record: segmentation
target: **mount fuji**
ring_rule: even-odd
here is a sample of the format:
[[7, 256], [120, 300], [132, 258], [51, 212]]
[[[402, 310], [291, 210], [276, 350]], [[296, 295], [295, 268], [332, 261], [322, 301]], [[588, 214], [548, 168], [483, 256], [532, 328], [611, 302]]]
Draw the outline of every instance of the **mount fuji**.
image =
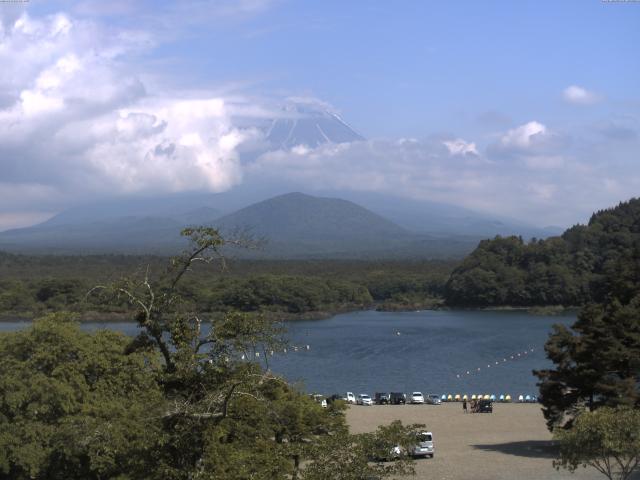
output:
[[282, 117], [273, 119], [266, 130], [266, 139], [271, 150], [287, 150], [297, 146], [303, 145], [310, 148], [315, 148], [326, 143], [341, 143], [359, 141], [366, 139], [336, 113], [313, 104], [297, 103], [291, 103], [282, 108]]

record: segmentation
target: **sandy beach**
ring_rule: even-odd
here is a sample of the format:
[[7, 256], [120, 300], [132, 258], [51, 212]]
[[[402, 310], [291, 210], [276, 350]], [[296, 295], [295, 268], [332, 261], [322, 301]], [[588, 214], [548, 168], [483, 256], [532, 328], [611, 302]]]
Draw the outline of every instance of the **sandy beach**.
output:
[[464, 414], [460, 402], [439, 405], [373, 406], [369, 407], [351, 406], [347, 413], [347, 421], [353, 433], [373, 431], [377, 426], [399, 420], [406, 424], [423, 423], [433, 433], [436, 453], [433, 459], [417, 459], [416, 464], [416, 476], [407, 478], [448, 480], [553, 479], [599, 479], [606, 478], [592, 468], [579, 469], [574, 475], [565, 470], [556, 471], [553, 467], [554, 449], [539, 404], [495, 404], [493, 414]]

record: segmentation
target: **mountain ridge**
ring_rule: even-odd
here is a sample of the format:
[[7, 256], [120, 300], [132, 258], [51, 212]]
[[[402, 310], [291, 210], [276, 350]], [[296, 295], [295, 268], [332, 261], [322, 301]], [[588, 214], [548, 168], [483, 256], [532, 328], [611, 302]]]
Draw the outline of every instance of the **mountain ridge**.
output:
[[353, 202], [343, 199], [313, 196], [299, 192], [292, 192], [254, 203], [227, 215], [217, 216], [219, 210], [208, 207], [192, 210], [192, 215], [166, 216], [140, 216], [132, 215], [100, 218], [93, 221], [81, 221], [85, 217], [73, 218], [74, 222], [67, 224], [61, 223], [66, 216], [31, 227], [0, 232], [0, 249], [14, 252], [63, 253], [142, 253], [171, 254], [184, 247], [186, 241], [177, 235], [183, 227], [204, 224], [216, 227], [230, 234], [238, 230], [251, 230], [256, 236], [269, 238], [265, 249], [259, 252], [240, 252], [239, 255], [285, 258], [401, 258], [413, 257], [422, 258], [460, 256], [473, 248], [479, 239], [474, 237], [438, 238], [409, 231], [388, 219]]

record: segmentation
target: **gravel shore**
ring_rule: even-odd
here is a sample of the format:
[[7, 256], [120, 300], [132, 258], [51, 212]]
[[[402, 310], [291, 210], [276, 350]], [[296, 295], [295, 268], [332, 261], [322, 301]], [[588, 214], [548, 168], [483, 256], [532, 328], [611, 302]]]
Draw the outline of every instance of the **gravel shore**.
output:
[[417, 423], [426, 424], [428, 430], [434, 434], [435, 454], [434, 459], [420, 459], [416, 461], [416, 476], [407, 478], [448, 480], [555, 479], [601, 479], [606, 478], [592, 468], [580, 468], [574, 475], [564, 470], [556, 471], [551, 464], [555, 453], [539, 404], [494, 404], [494, 412], [490, 414], [463, 414], [461, 403], [446, 403], [441, 405], [371, 406], [350, 406], [347, 413], [347, 421], [353, 433], [373, 431], [380, 425], [387, 424], [397, 419], [406, 424]]

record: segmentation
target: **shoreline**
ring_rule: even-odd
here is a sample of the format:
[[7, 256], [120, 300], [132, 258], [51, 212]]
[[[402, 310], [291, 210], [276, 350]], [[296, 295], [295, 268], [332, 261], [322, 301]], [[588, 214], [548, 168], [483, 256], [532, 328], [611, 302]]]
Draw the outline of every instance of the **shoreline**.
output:
[[[253, 314], [260, 313], [268, 317], [276, 318], [282, 321], [291, 322], [313, 320], [325, 320], [344, 313], [361, 312], [367, 311], [408, 313], [419, 311], [455, 310], [466, 311], [526, 312], [532, 315], [551, 316], [569, 314], [577, 312], [580, 307], [545, 306], [523, 307], [506, 306], [467, 308], [447, 306], [441, 303], [427, 302], [423, 304], [418, 303], [409, 305], [395, 304], [386, 304], [382, 302], [369, 305], [349, 306], [324, 310], [317, 310], [299, 313], [271, 311], [257, 311], [245, 312]], [[77, 312], [70, 311], [73, 314], [77, 314], [79, 323], [122, 323], [133, 322], [134, 312], [99, 312], [95, 311]], [[44, 312], [36, 314], [32, 312], [9, 312], [0, 314], [0, 323], [25, 322], [31, 322], [40, 317], [55, 312]], [[214, 312], [202, 312], [209, 317], [224, 315], [224, 310]]]

